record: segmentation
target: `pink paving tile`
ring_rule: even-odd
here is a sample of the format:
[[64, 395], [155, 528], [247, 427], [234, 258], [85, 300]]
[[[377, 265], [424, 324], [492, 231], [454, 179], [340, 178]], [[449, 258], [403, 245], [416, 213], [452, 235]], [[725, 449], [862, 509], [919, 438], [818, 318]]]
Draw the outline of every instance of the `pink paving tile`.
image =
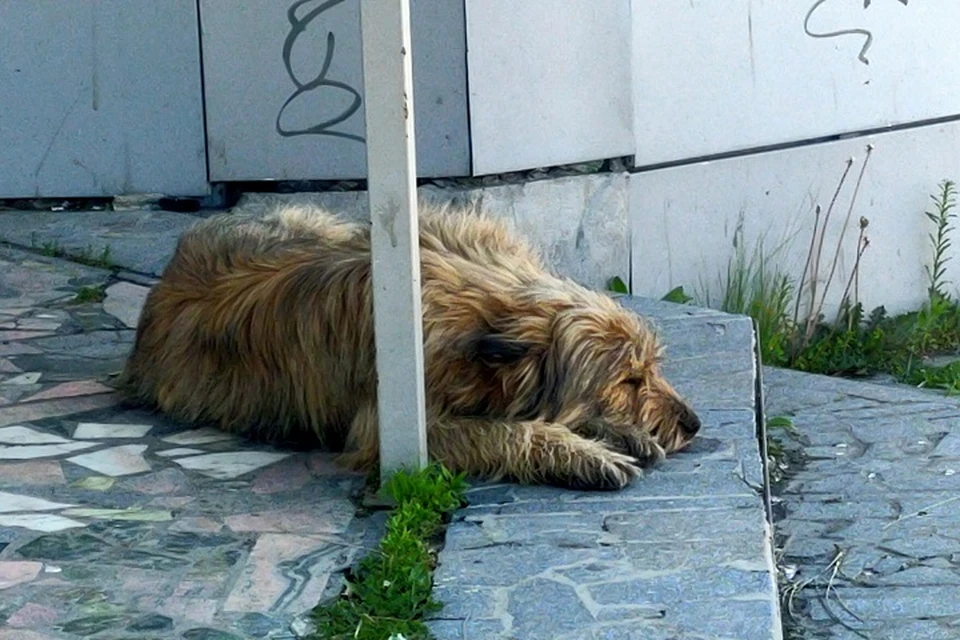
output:
[[0, 590], [8, 588], [26, 582], [34, 580], [39, 574], [43, 566], [42, 563], [36, 562], [6, 561], [0, 561]]
[[173, 596], [195, 599], [208, 599], [220, 597], [223, 591], [223, 583], [218, 581], [202, 580], [184, 580], [179, 583], [174, 591]]
[[169, 576], [155, 570], [141, 569], [127, 567], [117, 574], [118, 592], [134, 595], [138, 594], [161, 595], [169, 592]]
[[27, 462], [0, 462], [0, 485], [63, 485], [65, 481], [60, 462], [53, 460], [38, 460]]
[[275, 464], [258, 474], [253, 483], [251, 491], [258, 494], [270, 494], [288, 491], [294, 491], [304, 486], [311, 481], [312, 476], [302, 457], [288, 459]]
[[18, 373], [23, 371], [6, 358], [0, 358], [0, 373]]
[[0, 408], [0, 427], [20, 423], [67, 415], [115, 406], [120, 402], [119, 394], [111, 393], [65, 399], [61, 399], [9, 406]]
[[31, 396], [22, 400], [24, 402], [91, 395], [112, 392], [111, 388], [92, 380], [83, 380], [81, 381], [63, 383]]
[[338, 455], [331, 453], [322, 452], [313, 454], [308, 458], [307, 465], [311, 473], [315, 476], [328, 476], [363, 475], [358, 472], [353, 472], [346, 468], [336, 464], [334, 461]]
[[187, 479], [185, 474], [177, 469], [169, 468], [161, 471], [144, 476], [139, 477], [135, 480], [129, 483], [129, 488], [140, 493], [144, 493], [150, 495], [161, 495], [173, 493], [185, 487]]
[[56, 610], [36, 604], [29, 603], [24, 606], [15, 612], [7, 619], [6, 624], [11, 627], [32, 627], [49, 628], [51, 624], [57, 620], [59, 614]]
[[239, 514], [227, 517], [225, 521], [228, 527], [236, 532], [310, 533], [339, 533], [344, 531], [354, 516], [355, 509], [349, 501], [331, 499], [312, 507], [307, 511], [274, 510], [255, 513]]
[[223, 524], [206, 517], [185, 517], [177, 519], [175, 523], [170, 526], [168, 530], [173, 531], [190, 532], [203, 533], [218, 532], [223, 529]]
[[184, 619], [193, 623], [208, 624], [212, 623], [218, 607], [218, 601], [213, 599], [195, 599], [187, 597], [171, 597], [160, 600], [154, 609], [158, 613], [176, 619]]
[[[331, 572], [342, 568], [343, 556], [343, 547], [317, 537], [279, 534], [265, 534], [259, 538], [223, 607], [223, 611], [240, 612], [262, 612], [268, 610], [296, 614], [315, 606], [326, 586]], [[291, 563], [308, 554], [313, 555], [310, 566], [306, 567], [308, 576], [300, 575], [296, 583], [286, 576], [279, 565], [283, 563]]]

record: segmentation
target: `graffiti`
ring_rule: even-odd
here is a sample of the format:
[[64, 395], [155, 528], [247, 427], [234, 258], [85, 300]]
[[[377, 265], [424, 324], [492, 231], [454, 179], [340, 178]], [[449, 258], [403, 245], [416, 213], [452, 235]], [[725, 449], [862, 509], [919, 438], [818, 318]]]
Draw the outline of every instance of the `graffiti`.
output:
[[[813, 38], [832, 38], [845, 35], [855, 35], [864, 37], [864, 43], [858, 55], [858, 59], [865, 65], [869, 65], [869, 61], [866, 56], [873, 43], [873, 35], [871, 31], [861, 28], [854, 28], [828, 32], [812, 32], [809, 28], [809, 23], [812, 16], [821, 6], [825, 4], [828, 0], [816, 0], [807, 13], [804, 22], [804, 29], [806, 34]], [[863, 9], [869, 8], [873, 0], [863, 0]], [[896, 0], [907, 7], [909, 0]]]
[[[332, 129], [337, 125], [348, 120], [358, 112], [362, 103], [361, 96], [355, 88], [344, 82], [328, 79], [327, 75], [334, 58], [336, 47], [336, 38], [332, 31], [327, 33], [325, 51], [322, 64], [316, 76], [305, 83], [299, 79], [293, 69], [291, 58], [293, 49], [298, 37], [306, 31], [310, 23], [320, 18], [323, 13], [344, 2], [346, 0], [327, 0], [298, 17], [297, 12], [302, 6], [316, 2], [316, 0], [297, 0], [287, 9], [287, 17], [291, 27], [283, 46], [282, 55], [283, 63], [288, 75], [296, 88], [279, 109], [276, 120], [276, 131], [280, 136], [289, 137], [307, 135], [322, 135], [343, 138], [364, 143], [364, 137]], [[288, 106], [294, 101], [306, 93], [331, 89], [346, 92], [354, 97], [351, 103], [339, 113], [328, 119], [304, 128], [285, 128], [282, 123], [283, 116]]]

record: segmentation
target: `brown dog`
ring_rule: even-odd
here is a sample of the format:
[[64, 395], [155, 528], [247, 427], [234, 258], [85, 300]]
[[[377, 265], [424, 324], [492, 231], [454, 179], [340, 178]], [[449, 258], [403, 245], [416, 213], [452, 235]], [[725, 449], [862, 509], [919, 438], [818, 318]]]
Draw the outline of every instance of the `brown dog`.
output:
[[[421, 271], [429, 453], [449, 469], [491, 479], [509, 477], [521, 482], [601, 489], [621, 488], [640, 473], [639, 468], [685, 446], [701, 426], [698, 417], [658, 372], [660, 347], [650, 326], [607, 296], [550, 274], [529, 246], [477, 210], [422, 203], [420, 214]], [[356, 469], [371, 469], [378, 459], [375, 350], [373, 333], [369, 225], [342, 221], [323, 211], [307, 207], [282, 207], [260, 218], [223, 214], [201, 221], [183, 235], [161, 279], [148, 296], [121, 384], [129, 397], [187, 423], [212, 422], [227, 431], [274, 440], [319, 445], [344, 452], [341, 460]]]

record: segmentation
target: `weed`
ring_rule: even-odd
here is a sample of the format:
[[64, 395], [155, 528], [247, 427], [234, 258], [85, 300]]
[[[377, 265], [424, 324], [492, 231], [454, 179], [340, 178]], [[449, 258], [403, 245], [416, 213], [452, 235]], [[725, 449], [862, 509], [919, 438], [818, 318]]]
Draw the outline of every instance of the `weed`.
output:
[[97, 252], [92, 246], [89, 245], [82, 249], [76, 254], [70, 257], [76, 262], [90, 266], [107, 269], [111, 269], [115, 267], [112, 258], [112, 250], [110, 245], [105, 245], [101, 251]]
[[786, 452], [782, 442], [775, 432], [782, 431], [791, 436], [798, 435], [791, 418], [785, 416], [775, 416], [767, 419], [766, 424], [767, 452], [771, 478], [772, 482], [778, 482], [783, 476], [783, 472], [786, 468]]
[[105, 287], [101, 285], [102, 286], [85, 286], [80, 288], [72, 302], [76, 304], [99, 302], [103, 301], [106, 297], [106, 292]]
[[686, 293], [683, 286], [678, 286], [671, 290], [662, 297], [661, 300], [680, 304], [687, 304], [693, 301], [695, 299]]
[[707, 307], [714, 307], [727, 313], [748, 315], [754, 319], [759, 337], [762, 360], [768, 364], [782, 364], [786, 361], [790, 332], [788, 309], [794, 292], [789, 276], [770, 266], [776, 262], [772, 258], [782, 249], [781, 245], [768, 254], [761, 239], [749, 255], [743, 235], [743, 226], [741, 218], [734, 233], [733, 247], [734, 251], [726, 266], [726, 270], [718, 278], [721, 295], [719, 300], [711, 298], [710, 287], [702, 286], [701, 300]]
[[398, 504], [387, 522], [385, 535], [376, 551], [362, 560], [356, 571], [348, 580], [348, 588], [345, 595], [331, 604], [317, 607], [312, 614], [317, 626], [315, 638], [329, 640], [386, 640], [397, 633], [410, 640], [428, 639], [429, 634], [422, 617], [443, 606], [432, 598], [432, 570], [434, 562], [429, 540], [442, 529], [444, 518], [463, 503], [466, 484], [462, 475], [453, 475], [442, 466], [434, 464], [421, 471], [411, 473], [404, 471], [395, 474], [383, 485], [383, 492]]
[[36, 232], [32, 232], [30, 238], [30, 248], [38, 250], [41, 255], [48, 257], [64, 258], [90, 266], [107, 269], [117, 268], [112, 259], [112, 250], [109, 244], [104, 246], [102, 250], [96, 251], [91, 244], [75, 252], [72, 252], [59, 243], [57, 239], [49, 240], [38, 243]]
[[608, 280], [607, 285], [607, 289], [612, 292], [625, 295], [629, 293], [628, 287], [621, 277], [615, 276]]
[[40, 254], [48, 257], [63, 257], [66, 253], [65, 249], [55, 240], [51, 241], [45, 241], [40, 247]]

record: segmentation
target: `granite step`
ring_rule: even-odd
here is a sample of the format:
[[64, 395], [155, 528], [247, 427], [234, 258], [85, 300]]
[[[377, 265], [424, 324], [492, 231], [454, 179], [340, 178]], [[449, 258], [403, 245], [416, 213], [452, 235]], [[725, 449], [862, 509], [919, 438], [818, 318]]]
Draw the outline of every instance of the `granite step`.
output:
[[504, 484], [477, 485], [469, 491], [469, 505], [458, 512], [449, 528], [435, 575], [435, 597], [445, 604], [429, 624], [438, 640], [484, 639], [495, 640], [651, 640], [674, 638], [757, 640], [781, 639], [782, 635], [770, 520], [768, 486], [758, 430], [762, 404], [754, 327], [749, 318], [643, 298], [623, 297], [621, 303], [658, 324], [667, 347], [665, 374], [693, 404], [703, 420], [703, 431], [691, 448], [673, 456], [620, 493], [597, 493]]

